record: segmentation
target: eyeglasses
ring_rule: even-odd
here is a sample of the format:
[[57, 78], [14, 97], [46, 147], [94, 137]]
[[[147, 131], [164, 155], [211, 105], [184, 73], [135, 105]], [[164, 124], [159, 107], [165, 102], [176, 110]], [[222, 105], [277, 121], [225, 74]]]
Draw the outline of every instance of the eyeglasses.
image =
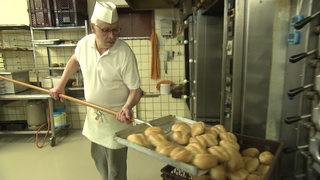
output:
[[106, 34], [109, 33], [118, 34], [119, 33], [121, 29], [120, 28], [108, 29], [104, 29], [96, 24], [94, 25], [99, 28], [102, 32]]

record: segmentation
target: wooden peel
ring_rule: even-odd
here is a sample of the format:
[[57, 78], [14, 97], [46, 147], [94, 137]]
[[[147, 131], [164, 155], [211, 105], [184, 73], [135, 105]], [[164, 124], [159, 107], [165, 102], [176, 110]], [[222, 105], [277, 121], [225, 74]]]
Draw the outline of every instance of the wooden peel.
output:
[[[118, 112], [99, 106], [94, 104], [81, 100], [78, 99], [70, 96], [68, 96], [64, 94], [59, 94], [59, 97], [65, 99], [78, 103], [84, 105], [97, 109], [110, 114], [112, 115], [116, 115], [117, 113]], [[49, 90], [47, 89], [41, 88], [37, 86], [36, 86], [26, 83], [8, 78], [0, 75], [0, 79], [2, 79], [8, 81], [24, 86], [37, 90], [44, 92], [49, 94]]]
[[[78, 99], [70, 96], [68, 96], [64, 94], [59, 94], [59, 97], [65, 99], [87, 106], [91, 107], [104, 112], [108, 113], [112, 115], [116, 115], [117, 113], [118, 112], [99, 106], [94, 104], [81, 100]], [[37, 86], [36, 86], [26, 83], [8, 78], [0, 75], [0, 79], [2, 79], [8, 81], [24, 86], [37, 90], [44, 92], [49, 94], [49, 90], [47, 89], [41, 88]], [[137, 119], [133, 119], [133, 120], [136, 124], [140, 124], [143, 123], [149, 126], [152, 126], [148, 121], [144, 120]]]

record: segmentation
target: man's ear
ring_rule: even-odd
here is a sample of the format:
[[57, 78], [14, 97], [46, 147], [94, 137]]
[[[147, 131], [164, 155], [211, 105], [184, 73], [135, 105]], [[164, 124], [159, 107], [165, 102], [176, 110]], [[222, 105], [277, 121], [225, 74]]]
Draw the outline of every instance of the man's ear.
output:
[[95, 33], [95, 26], [94, 28], [95, 24], [90, 24], [90, 28], [92, 33]]

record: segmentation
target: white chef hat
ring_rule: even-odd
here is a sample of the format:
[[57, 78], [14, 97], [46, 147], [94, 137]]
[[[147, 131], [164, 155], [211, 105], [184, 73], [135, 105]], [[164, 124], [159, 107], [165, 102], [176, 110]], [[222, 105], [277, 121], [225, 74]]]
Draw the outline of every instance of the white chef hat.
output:
[[92, 16], [91, 17], [91, 22], [95, 22], [97, 18], [98, 19], [110, 24], [114, 23], [118, 21], [118, 16], [116, 8], [116, 6], [114, 3], [107, 1], [99, 1], [97, 0], [95, 4], [95, 5]]

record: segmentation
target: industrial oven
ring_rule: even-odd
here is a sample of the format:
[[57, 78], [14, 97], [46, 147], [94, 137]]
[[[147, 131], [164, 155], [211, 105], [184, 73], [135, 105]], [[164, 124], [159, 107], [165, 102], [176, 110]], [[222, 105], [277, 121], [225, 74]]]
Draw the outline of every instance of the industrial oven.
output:
[[224, 8], [224, 30], [222, 70], [221, 122], [232, 131], [247, 135], [277, 140], [284, 143], [284, 150], [281, 157], [281, 179], [317, 179], [320, 172], [319, 165], [319, 155], [318, 110], [319, 96], [316, 82], [319, 71], [318, 52], [320, 16], [320, 2], [311, 0], [286, 0], [282, 1], [270, 0], [257, 1], [253, 0], [238, 1], [232, 0], [226, 0]]

